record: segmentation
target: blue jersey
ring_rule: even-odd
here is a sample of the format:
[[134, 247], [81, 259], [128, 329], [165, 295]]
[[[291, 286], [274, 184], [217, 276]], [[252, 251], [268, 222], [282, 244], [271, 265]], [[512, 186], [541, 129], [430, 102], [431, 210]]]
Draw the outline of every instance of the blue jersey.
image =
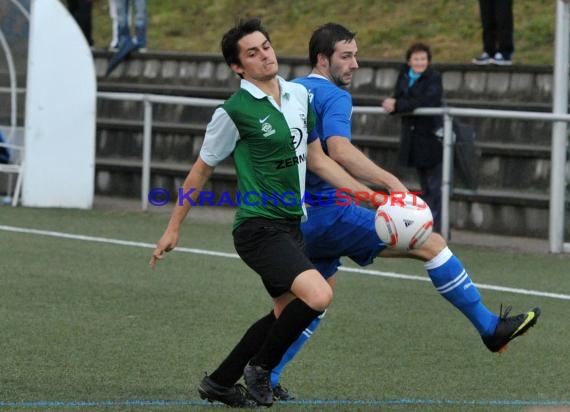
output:
[[[324, 151], [328, 154], [326, 140], [332, 136], [342, 136], [351, 140], [352, 136], [351, 131], [352, 99], [350, 94], [322, 76], [311, 74], [311, 75], [292, 80], [303, 85], [309, 90], [309, 98], [317, 117], [317, 122], [316, 129]], [[314, 202], [321, 204], [332, 204], [336, 198], [336, 188], [323, 180], [318, 176], [307, 170], [306, 181], [306, 192], [311, 195]]]

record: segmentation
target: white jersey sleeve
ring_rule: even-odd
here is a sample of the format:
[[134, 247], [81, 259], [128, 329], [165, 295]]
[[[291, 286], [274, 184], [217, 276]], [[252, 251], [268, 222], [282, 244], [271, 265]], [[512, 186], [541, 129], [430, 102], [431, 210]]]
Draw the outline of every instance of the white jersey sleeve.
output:
[[239, 139], [239, 133], [233, 121], [223, 108], [217, 108], [207, 126], [203, 143], [200, 152], [200, 158], [209, 166], [215, 167], [232, 153], [235, 148], [236, 144]]

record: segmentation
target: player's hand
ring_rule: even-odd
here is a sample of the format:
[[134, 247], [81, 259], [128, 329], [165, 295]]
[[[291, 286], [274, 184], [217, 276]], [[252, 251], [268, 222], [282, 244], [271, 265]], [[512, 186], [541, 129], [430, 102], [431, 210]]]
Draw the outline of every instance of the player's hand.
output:
[[175, 248], [178, 242], [178, 233], [172, 233], [167, 231], [162, 236], [153, 252], [152, 256], [149, 262], [150, 267], [153, 269], [155, 268], [157, 262], [164, 259], [166, 253], [169, 252]]
[[395, 111], [395, 107], [396, 101], [394, 98], [388, 98], [384, 100], [382, 104], [383, 109], [388, 113], [392, 113]]
[[399, 180], [390, 190], [391, 194], [393, 192], [408, 193], [409, 191], [405, 185], [403, 185]]
[[408, 193], [409, 191], [407, 187], [395, 176], [389, 174], [389, 178], [386, 178], [386, 186], [389, 192], [392, 193]]

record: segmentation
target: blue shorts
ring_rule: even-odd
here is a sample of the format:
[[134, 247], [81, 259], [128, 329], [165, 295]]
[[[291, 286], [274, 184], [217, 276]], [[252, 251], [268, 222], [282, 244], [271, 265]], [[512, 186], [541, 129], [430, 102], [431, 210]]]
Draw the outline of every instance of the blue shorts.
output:
[[374, 259], [387, 246], [379, 238], [375, 229], [375, 211], [351, 204], [347, 206], [334, 205], [326, 206], [307, 207], [308, 220], [300, 225], [305, 238], [306, 253], [315, 266], [324, 277], [328, 278], [335, 274], [341, 264], [340, 257], [347, 256], [360, 266], [364, 266], [372, 263]]

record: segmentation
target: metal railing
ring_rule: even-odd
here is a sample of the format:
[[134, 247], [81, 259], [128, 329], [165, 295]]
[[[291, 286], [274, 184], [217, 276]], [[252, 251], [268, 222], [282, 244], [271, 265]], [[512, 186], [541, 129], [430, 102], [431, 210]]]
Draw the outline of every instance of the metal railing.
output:
[[[449, 207], [451, 191], [451, 181], [453, 146], [452, 120], [454, 116], [461, 117], [477, 117], [507, 119], [538, 120], [554, 122], [562, 122], [565, 126], [570, 120], [570, 115], [523, 111], [492, 110], [445, 107], [443, 108], [426, 108], [416, 109], [413, 113], [417, 115], [443, 115], [443, 153], [441, 231], [444, 238], [449, 239]], [[153, 104], [179, 104], [188, 106], [209, 107], [215, 107], [221, 104], [225, 100], [214, 99], [182, 97], [147, 94], [99, 92], [97, 97], [104, 99], [127, 101], [138, 101], [144, 103], [142, 183], [141, 194], [142, 209], [146, 211], [148, 207], [148, 194], [150, 190], [150, 171], [152, 140]], [[550, 217], [549, 229], [555, 221], [563, 228], [565, 205], [565, 175], [564, 164], [551, 169], [550, 205], [549, 209]], [[564, 230], [558, 231], [549, 230], [549, 244], [551, 253], [570, 253], [570, 243], [564, 243]], [[353, 113], [368, 114], [387, 114], [381, 107], [365, 106], [358, 106], [353, 108]], [[552, 147], [551, 152], [566, 150], [566, 148]]]

